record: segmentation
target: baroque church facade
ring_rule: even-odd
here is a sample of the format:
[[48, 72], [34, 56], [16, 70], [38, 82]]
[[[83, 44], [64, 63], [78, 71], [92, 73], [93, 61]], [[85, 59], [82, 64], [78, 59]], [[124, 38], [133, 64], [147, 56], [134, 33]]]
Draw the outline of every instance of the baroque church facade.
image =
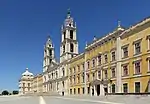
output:
[[69, 12], [68, 10], [67, 17], [64, 22], [64, 23], [61, 28], [61, 37], [60, 54], [60, 62], [57, 62], [55, 58], [55, 54], [53, 45], [52, 41], [49, 36], [44, 49], [44, 53], [43, 70], [43, 75], [44, 91], [47, 92], [57, 92], [62, 95], [68, 95], [68, 83], [69, 85], [68, 78], [67, 67], [68, 60], [78, 55], [78, 44], [76, 32], [76, 24], [70, 14], [70, 10]]

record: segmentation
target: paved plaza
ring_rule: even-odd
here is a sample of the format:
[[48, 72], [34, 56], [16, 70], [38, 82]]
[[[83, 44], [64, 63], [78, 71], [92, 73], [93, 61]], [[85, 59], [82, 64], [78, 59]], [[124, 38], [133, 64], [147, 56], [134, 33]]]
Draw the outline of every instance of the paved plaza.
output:
[[7, 96], [3, 96], [1, 97], [0, 98], [0, 104], [149, 104], [150, 102], [150, 96], [110, 96], [106, 98], [104, 97], [98, 97], [82, 96], [74, 96], [68, 97], [64, 96], [66, 97], [58, 96]]

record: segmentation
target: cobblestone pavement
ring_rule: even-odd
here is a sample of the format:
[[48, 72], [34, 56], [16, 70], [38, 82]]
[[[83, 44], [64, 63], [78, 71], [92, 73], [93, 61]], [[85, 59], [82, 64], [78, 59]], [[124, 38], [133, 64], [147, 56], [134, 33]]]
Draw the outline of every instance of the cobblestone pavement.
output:
[[64, 96], [66, 97], [60, 96], [42, 96], [44, 97], [40, 96], [21, 96], [23, 97], [17, 96], [12, 96], [8, 97], [0, 97], [0, 104], [150, 104], [150, 96], [114, 96], [102, 97], [98, 97], [82, 96]]

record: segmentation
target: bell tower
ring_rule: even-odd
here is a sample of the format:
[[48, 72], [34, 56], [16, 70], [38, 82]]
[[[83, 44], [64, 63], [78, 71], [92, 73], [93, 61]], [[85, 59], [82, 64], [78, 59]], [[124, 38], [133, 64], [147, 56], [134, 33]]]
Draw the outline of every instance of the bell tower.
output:
[[73, 57], [77, 55], [78, 53], [78, 44], [76, 32], [76, 24], [71, 16], [70, 8], [69, 10], [68, 8], [67, 16], [65, 20], [63, 26], [62, 24], [61, 33], [62, 34], [61, 37], [60, 54], [60, 63]]
[[54, 64], [52, 63], [56, 63], [54, 52], [54, 47], [52, 43], [52, 40], [50, 38], [50, 36], [49, 36], [46, 43], [44, 47], [44, 54], [43, 67], [43, 72], [47, 71], [48, 67], [52, 65]]

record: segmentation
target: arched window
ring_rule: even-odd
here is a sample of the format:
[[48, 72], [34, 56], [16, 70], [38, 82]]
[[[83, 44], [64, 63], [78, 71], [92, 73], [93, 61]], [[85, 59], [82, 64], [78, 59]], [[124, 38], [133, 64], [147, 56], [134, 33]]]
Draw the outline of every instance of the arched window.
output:
[[65, 53], [65, 45], [63, 45], [63, 53]]
[[73, 30], [70, 30], [70, 39], [73, 39]]
[[70, 43], [70, 52], [73, 52], [74, 51], [74, 47], [73, 43]]

